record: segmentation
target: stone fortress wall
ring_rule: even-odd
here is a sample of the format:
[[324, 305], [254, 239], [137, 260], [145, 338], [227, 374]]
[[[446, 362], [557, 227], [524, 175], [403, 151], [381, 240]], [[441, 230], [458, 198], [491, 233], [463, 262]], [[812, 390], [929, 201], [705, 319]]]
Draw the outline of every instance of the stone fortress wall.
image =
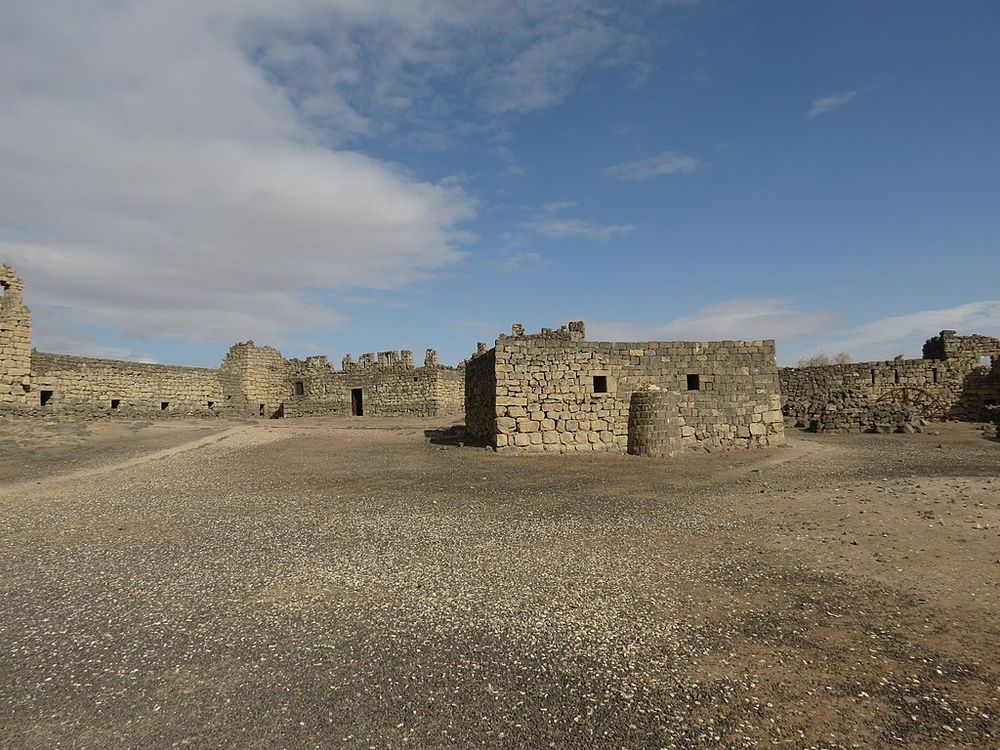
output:
[[422, 367], [415, 367], [412, 352], [405, 350], [363, 354], [356, 363], [350, 355], [343, 358], [341, 370], [337, 372], [326, 357], [313, 357], [289, 362], [292, 395], [285, 400], [286, 416], [296, 416], [328, 414], [386, 416], [432, 416], [461, 413], [464, 384], [464, 369], [439, 366], [436, 350], [427, 349]]
[[[774, 341], [668, 342], [586, 342], [582, 323], [573, 323], [557, 331], [547, 330], [536, 336], [523, 335], [523, 327], [515, 323], [511, 336], [501, 336], [493, 349], [479, 352], [466, 366], [466, 409], [468, 430], [500, 451], [599, 451], [626, 452], [629, 447], [629, 420], [633, 394], [649, 384], [667, 393], [657, 400], [677, 410], [658, 422], [679, 427], [680, 447], [727, 448], [779, 445], [785, 442]], [[648, 425], [650, 417], [644, 413], [643, 420]]]
[[45, 412], [72, 412], [80, 416], [95, 416], [116, 411], [133, 415], [211, 414], [215, 410], [224, 408], [224, 396], [217, 370], [107, 360], [39, 353], [33, 353], [32, 360], [31, 406]]
[[920, 417], [981, 420], [984, 406], [1000, 403], [1000, 339], [976, 335], [959, 337], [954, 330], [943, 330], [938, 336], [928, 339], [923, 348], [924, 358], [857, 363], [800, 368], [781, 368], [780, 373], [783, 411], [791, 418], [807, 422], [831, 400], [832, 394], [848, 392], [872, 404], [910, 406]]
[[23, 285], [8, 265], [0, 267], [0, 412], [9, 414], [90, 417], [118, 414], [148, 417], [191, 415], [221, 415], [274, 418], [318, 414], [339, 414], [364, 416], [434, 416], [461, 412], [464, 395], [464, 369], [440, 366], [435, 350], [427, 350], [424, 366], [417, 369], [409, 352], [386, 352], [363, 355], [356, 364], [347, 356], [342, 371], [335, 371], [326, 357], [311, 357], [305, 360], [286, 360], [277, 349], [243, 341], [232, 346], [218, 369], [198, 368], [109, 360], [36, 352], [31, 349], [31, 316], [22, 299]]

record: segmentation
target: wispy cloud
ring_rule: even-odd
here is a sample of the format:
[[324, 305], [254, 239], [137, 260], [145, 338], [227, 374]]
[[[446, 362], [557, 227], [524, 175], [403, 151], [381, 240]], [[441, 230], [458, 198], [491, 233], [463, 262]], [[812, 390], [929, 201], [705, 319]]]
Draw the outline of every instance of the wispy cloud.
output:
[[493, 262], [492, 265], [505, 273], [512, 274], [544, 267], [546, 264], [545, 258], [538, 253], [527, 251], [522, 252], [515, 252], [508, 255]]
[[546, 203], [542, 205], [542, 212], [549, 214], [555, 214], [568, 209], [575, 208], [578, 204], [574, 201], [551, 201], [553, 202]]
[[603, 174], [610, 177], [636, 182], [644, 181], [657, 176], [672, 174], [685, 174], [693, 171], [699, 166], [699, 161], [694, 157], [680, 152], [666, 151], [651, 157], [630, 161], [609, 167], [603, 170]]
[[876, 360], [889, 359], [900, 353], [909, 356], [919, 356], [922, 343], [929, 337], [935, 335], [942, 329], [953, 329], [964, 335], [975, 333], [1000, 336], [1000, 300], [985, 300], [943, 308], [923, 310], [885, 318], [823, 336], [801, 351], [800, 355], [809, 355], [821, 352], [848, 352], [857, 360]]
[[819, 116], [841, 108], [847, 105], [863, 92], [861, 89], [851, 90], [851, 91], [836, 93], [820, 98], [813, 100], [810, 108], [804, 116], [808, 119], [813, 119]]
[[601, 224], [593, 221], [576, 219], [554, 219], [547, 221], [536, 222], [533, 226], [540, 234], [551, 237], [581, 237], [599, 240], [606, 240], [613, 236], [631, 232], [635, 227], [630, 224], [621, 224], [615, 225]]
[[689, 316], [682, 317], [657, 325], [587, 321], [588, 331], [595, 340], [636, 341], [665, 340], [748, 340], [771, 339], [791, 340], [817, 334], [829, 328], [836, 319], [835, 315], [826, 311], [811, 312], [797, 309], [790, 300], [782, 298], [751, 298], [733, 300], [704, 308]]

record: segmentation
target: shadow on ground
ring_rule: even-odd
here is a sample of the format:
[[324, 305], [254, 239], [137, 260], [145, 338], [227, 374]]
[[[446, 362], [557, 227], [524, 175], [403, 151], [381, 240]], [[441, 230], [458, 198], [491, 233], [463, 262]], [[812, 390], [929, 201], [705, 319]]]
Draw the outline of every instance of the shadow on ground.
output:
[[469, 433], [464, 425], [458, 424], [446, 428], [430, 429], [424, 430], [424, 436], [430, 444], [457, 447], [473, 447], [482, 448], [489, 447], [489, 443], [485, 440]]

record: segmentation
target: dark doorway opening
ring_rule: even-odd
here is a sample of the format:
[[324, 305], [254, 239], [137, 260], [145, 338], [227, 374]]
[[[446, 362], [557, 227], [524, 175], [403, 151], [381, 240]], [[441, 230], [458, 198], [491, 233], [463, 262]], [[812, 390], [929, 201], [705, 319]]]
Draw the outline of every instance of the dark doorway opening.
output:
[[55, 392], [51, 390], [41, 390], [39, 395], [40, 399], [40, 406], [46, 406], [51, 400]]
[[594, 393], [608, 393], [608, 387], [607, 376], [603, 375], [595, 375], [593, 378], [593, 387]]
[[260, 404], [259, 405], [259, 412], [258, 412], [261, 417], [265, 416], [265, 411], [266, 405], [262, 403]]
[[118, 410], [120, 406], [120, 399], [112, 399], [111, 402], [111, 409], [114, 410]]
[[364, 412], [363, 405], [363, 388], [355, 388], [351, 390], [351, 412], [353, 416], [363, 416]]
[[697, 374], [687, 374], [687, 390], [692, 391], [700, 390], [700, 376]]
[[296, 381], [294, 384], [294, 395], [299, 396], [303, 396], [305, 392], [304, 383], [303, 381]]

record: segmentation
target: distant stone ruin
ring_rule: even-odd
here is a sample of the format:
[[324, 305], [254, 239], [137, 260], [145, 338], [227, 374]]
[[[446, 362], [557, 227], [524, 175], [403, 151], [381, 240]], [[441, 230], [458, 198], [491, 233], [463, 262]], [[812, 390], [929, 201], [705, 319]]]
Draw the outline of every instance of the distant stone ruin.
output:
[[922, 419], [985, 420], [984, 408], [1000, 403], [1000, 339], [980, 335], [958, 336], [954, 330], [942, 330], [938, 336], [928, 339], [923, 348], [924, 358], [780, 369], [783, 413], [796, 424], [820, 431], [881, 431], [890, 423], [898, 431], [908, 431]]
[[511, 335], [500, 336], [492, 349], [478, 353], [466, 363], [465, 401], [466, 425], [471, 434], [502, 451], [595, 451], [667, 456], [683, 448], [731, 448], [779, 445], [785, 442], [774, 341], [668, 342], [586, 342], [583, 322], [574, 322], [557, 330], [545, 329], [539, 334], [526, 335], [521, 324], [514, 324]]
[[428, 348], [423, 367], [416, 367], [409, 351], [362, 355], [356, 364], [348, 354], [341, 371], [336, 371], [326, 357], [311, 357], [305, 360], [286, 359], [276, 348], [256, 346], [251, 340], [233, 345], [218, 369], [198, 368], [97, 359], [32, 351], [31, 314], [22, 302], [23, 285], [10, 266], [0, 266], [0, 405], [0, 412], [11, 414], [86, 418], [119, 414], [148, 417], [221, 414], [273, 418], [326, 414], [366, 416], [430, 416], [461, 412], [464, 392], [464, 369], [439, 366], [436, 352]]

